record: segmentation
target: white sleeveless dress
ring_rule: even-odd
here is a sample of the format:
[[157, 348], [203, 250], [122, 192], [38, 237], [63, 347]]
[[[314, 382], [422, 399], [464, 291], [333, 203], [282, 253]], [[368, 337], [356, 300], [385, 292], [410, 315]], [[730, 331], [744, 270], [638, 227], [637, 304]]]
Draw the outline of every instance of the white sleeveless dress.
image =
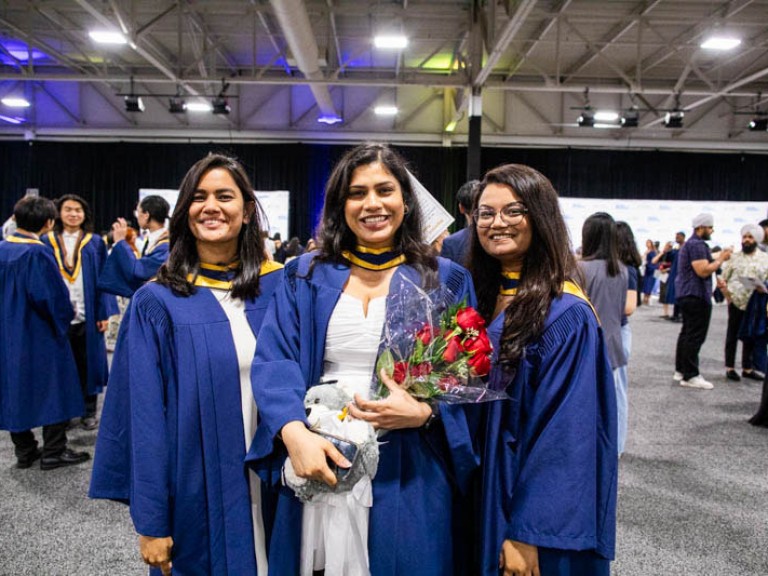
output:
[[[339, 494], [322, 494], [303, 506], [301, 576], [311, 576], [314, 570], [324, 569], [327, 576], [369, 576], [368, 548], [367, 550], [369, 509], [372, 504], [372, 488], [370, 479], [366, 477], [358, 482], [350, 492]], [[370, 395], [370, 388], [386, 312], [386, 296], [369, 301], [367, 317], [364, 313], [362, 301], [342, 293], [330, 319], [326, 335], [323, 381], [333, 380], [351, 396], [358, 394], [367, 399]]]

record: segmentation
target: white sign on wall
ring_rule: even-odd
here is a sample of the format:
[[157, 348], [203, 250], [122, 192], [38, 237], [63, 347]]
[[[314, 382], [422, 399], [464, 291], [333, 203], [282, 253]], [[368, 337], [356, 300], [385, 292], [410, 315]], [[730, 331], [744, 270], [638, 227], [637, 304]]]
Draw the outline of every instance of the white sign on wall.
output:
[[581, 244], [581, 232], [583, 224], [587, 217], [596, 212], [607, 212], [617, 221], [626, 221], [632, 229], [641, 255], [645, 250], [645, 243], [647, 239], [659, 241], [662, 248], [666, 241], [674, 241], [676, 231], [683, 231], [688, 239], [692, 233], [692, 219], [700, 213], [711, 213], [714, 218], [714, 231], [709, 245], [734, 246], [738, 251], [741, 242], [740, 229], [747, 223], [757, 223], [766, 218], [768, 211], [768, 202], [677, 201], [655, 200], [603, 199], [560, 197], [560, 204], [570, 235], [573, 248], [578, 248]]

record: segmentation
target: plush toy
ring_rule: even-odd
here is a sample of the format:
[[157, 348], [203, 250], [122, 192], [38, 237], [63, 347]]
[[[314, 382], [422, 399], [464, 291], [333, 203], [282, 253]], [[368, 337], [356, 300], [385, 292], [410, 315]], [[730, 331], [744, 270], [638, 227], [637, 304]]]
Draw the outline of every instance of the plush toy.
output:
[[304, 402], [311, 431], [324, 432], [350, 441], [358, 445], [358, 454], [350, 471], [339, 478], [336, 487], [331, 487], [323, 482], [297, 477], [289, 457], [286, 460], [283, 471], [283, 480], [285, 485], [291, 488], [302, 502], [310, 502], [317, 494], [328, 493], [343, 493], [351, 490], [359, 480], [365, 476], [373, 479], [377, 471], [379, 456], [379, 451], [376, 432], [368, 422], [355, 419], [348, 415], [348, 404], [353, 400], [342, 388], [335, 384], [320, 384], [310, 388], [306, 393]]

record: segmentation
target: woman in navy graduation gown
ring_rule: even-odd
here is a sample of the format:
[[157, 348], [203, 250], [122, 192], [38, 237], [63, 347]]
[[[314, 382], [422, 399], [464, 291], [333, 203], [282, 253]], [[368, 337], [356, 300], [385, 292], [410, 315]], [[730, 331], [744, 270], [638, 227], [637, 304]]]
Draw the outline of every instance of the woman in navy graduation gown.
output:
[[[255, 396], [262, 418], [248, 457], [265, 480], [277, 483], [287, 452], [298, 475], [335, 485], [336, 479], [325, 458], [345, 467], [344, 458], [328, 441], [308, 430], [303, 401], [307, 389], [346, 370], [364, 346], [370, 362], [375, 362], [388, 300], [405, 277], [428, 289], [444, 282], [458, 300], [475, 301], [468, 273], [458, 265], [436, 257], [432, 249], [421, 241], [422, 216], [402, 159], [386, 145], [367, 144], [349, 151], [337, 164], [327, 184], [318, 250], [300, 257], [286, 265], [284, 284], [276, 293], [261, 330], [252, 373]], [[453, 539], [454, 505], [477, 463], [464, 410], [455, 406], [434, 406], [416, 400], [387, 378], [391, 392], [385, 400], [366, 400], [374, 367], [369, 363], [368, 371], [357, 379], [364, 391], [356, 395], [351, 414], [387, 431], [382, 440], [378, 470], [373, 482], [367, 541], [368, 569], [343, 571], [348, 574], [444, 576], [465, 573], [455, 567], [470, 539]], [[321, 559], [329, 550], [308, 549], [316, 535], [305, 523], [307, 511], [287, 487], [280, 492], [270, 551], [270, 575], [297, 575], [325, 569], [327, 575], [342, 576]], [[348, 308], [361, 318], [344, 326], [349, 337], [346, 350], [330, 344], [344, 338], [335, 327]], [[302, 554], [320, 559], [310, 567], [301, 562]], [[382, 314], [378, 323], [371, 320], [378, 310]]]
[[492, 387], [506, 390], [513, 400], [489, 405], [483, 457], [481, 552], [480, 574], [513, 576], [607, 576], [614, 553], [617, 468], [617, 421], [614, 383], [598, 319], [575, 279], [578, 273], [567, 239], [567, 231], [552, 184], [541, 174], [526, 166], [506, 165], [487, 172], [474, 206], [471, 245], [471, 266], [480, 311], [488, 322], [496, 356], [490, 377]]
[[181, 184], [179, 199], [171, 224], [171, 250], [168, 262], [160, 269], [156, 280], [136, 291], [120, 330], [97, 445], [89, 496], [128, 502], [143, 559], [157, 572], [177, 574], [234, 575], [265, 574], [269, 497], [256, 475], [245, 470], [244, 458], [256, 425], [256, 410], [250, 389], [250, 368], [257, 334], [270, 296], [282, 277], [282, 266], [264, 260], [260, 210], [245, 171], [235, 160], [219, 155], [210, 155], [192, 166]]

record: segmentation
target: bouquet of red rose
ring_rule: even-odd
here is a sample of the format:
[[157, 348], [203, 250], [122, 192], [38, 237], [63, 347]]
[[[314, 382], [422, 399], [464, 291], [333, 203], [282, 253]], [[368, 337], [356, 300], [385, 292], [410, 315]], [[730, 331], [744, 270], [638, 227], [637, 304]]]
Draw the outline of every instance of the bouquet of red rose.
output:
[[376, 397], [387, 396], [387, 388], [379, 379], [382, 368], [413, 396], [423, 400], [433, 399], [451, 403], [473, 403], [507, 398], [505, 393], [488, 389], [482, 379], [491, 369], [492, 346], [486, 331], [485, 322], [478, 312], [464, 303], [447, 304], [454, 299], [446, 287], [426, 292], [405, 279], [389, 301], [382, 348], [376, 364]]

